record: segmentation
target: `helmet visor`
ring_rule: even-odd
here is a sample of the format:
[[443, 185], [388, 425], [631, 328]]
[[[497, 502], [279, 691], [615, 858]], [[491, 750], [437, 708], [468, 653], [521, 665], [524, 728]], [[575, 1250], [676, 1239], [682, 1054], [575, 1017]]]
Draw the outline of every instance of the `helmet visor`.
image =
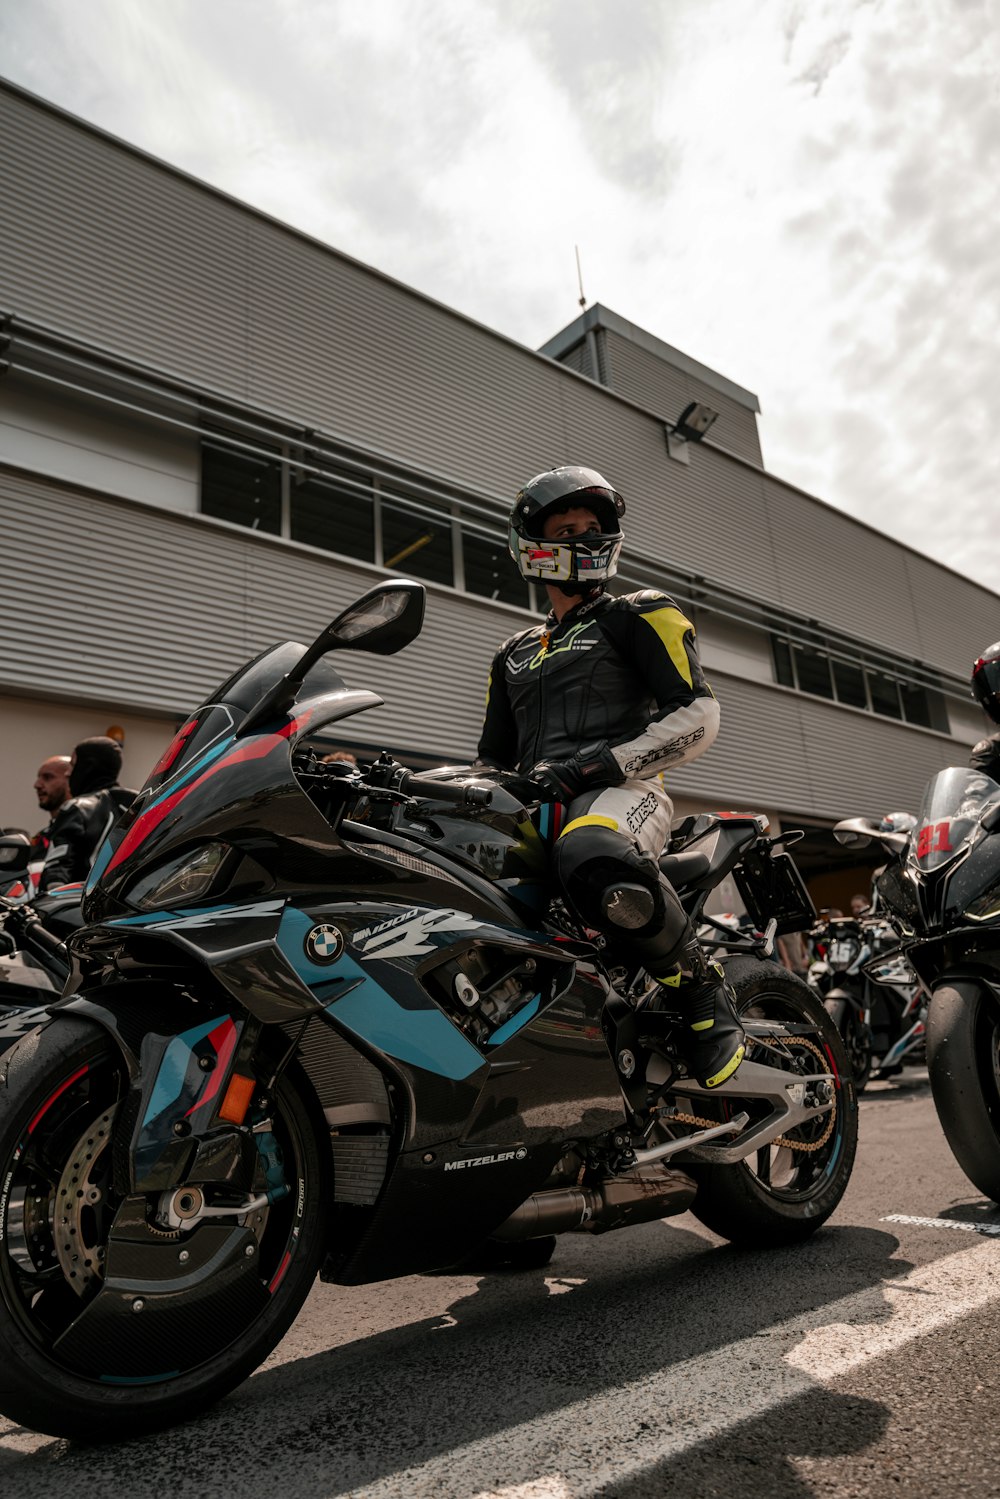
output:
[[622, 534], [600, 535], [591, 534], [580, 537], [548, 541], [522, 537], [511, 527], [509, 549], [524, 579], [550, 582], [578, 582], [586, 586], [601, 583], [615, 575], [623, 539]]

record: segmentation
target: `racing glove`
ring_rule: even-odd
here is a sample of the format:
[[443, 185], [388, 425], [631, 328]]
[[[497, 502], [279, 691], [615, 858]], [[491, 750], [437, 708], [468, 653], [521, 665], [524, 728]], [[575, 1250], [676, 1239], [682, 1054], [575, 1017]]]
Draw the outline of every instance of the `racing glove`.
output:
[[538, 762], [529, 773], [530, 778], [539, 784], [557, 800], [567, 804], [583, 793], [623, 783], [625, 777], [608, 742], [604, 741], [584, 746], [567, 760]]

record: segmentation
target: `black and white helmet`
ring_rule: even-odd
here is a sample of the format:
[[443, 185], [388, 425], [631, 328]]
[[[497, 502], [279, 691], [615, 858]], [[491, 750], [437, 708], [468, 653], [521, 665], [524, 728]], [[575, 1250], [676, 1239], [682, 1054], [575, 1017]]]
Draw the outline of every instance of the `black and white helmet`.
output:
[[[619, 522], [626, 509], [621, 495], [595, 470], [577, 466], [563, 466], [535, 476], [516, 495], [510, 516], [509, 551], [525, 580], [562, 584], [577, 583], [585, 590], [600, 586], [615, 575], [624, 536]], [[598, 519], [599, 532], [548, 542], [543, 537], [543, 527], [548, 515], [577, 507], [590, 508]]]

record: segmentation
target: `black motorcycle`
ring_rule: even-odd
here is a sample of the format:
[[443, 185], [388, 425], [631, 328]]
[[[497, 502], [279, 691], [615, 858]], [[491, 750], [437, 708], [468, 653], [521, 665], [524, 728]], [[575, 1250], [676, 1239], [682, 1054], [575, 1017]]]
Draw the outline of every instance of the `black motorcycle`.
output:
[[71, 932], [82, 926], [81, 907], [83, 885], [65, 885], [41, 896], [36, 894], [29, 870], [31, 844], [23, 834], [0, 835], [0, 1050], [3, 1036], [13, 1033], [10, 1028], [12, 1011], [32, 1008], [49, 1002], [61, 993], [70, 972], [69, 955], [64, 942]]
[[834, 836], [848, 847], [861, 847], [878, 838], [894, 857], [877, 880], [878, 899], [899, 937], [901, 949], [929, 999], [926, 1040], [927, 1063], [934, 1102], [948, 1143], [960, 1166], [983, 1194], [1000, 1203], [1000, 836], [1000, 785], [980, 773], [960, 766], [939, 772], [927, 785], [916, 827], [910, 835], [884, 831], [861, 817], [837, 825]]
[[906, 1060], [922, 1056], [925, 1030], [926, 1001], [916, 977], [899, 948], [898, 938], [888, 922], [873, 916], [852, 917], [832, 917], [814, 927], [810, 936], [824, 956], [811, 963], [807, 980], [823, 1000], [842, 1037], [851, 1064], [856, 1090], [862, 1092], [870, 1079], [883, 1080], [899, 1075]]
[[276, 1345], [301, 1307], [315, 1275], [349, 1286], [454, 1265], [485, 1245], [546, 1260], [552, 1234], [605, 1231], [692, 1210], [714, 1231], [738, 1243], [787, 1245], [811, 1235], [839, 1203], [856, 1148], [857, 1106], [837, 1031], [806, 985], [762, 956], [779, 930], [804, 925], [802, 881], [759, 817], [699, 818], [684, 823], [663, 862], [696, 921], [711, 889], [732, 872], [765, 938], [729, 942], [728, 970], [748, 1034], [748, 1054], [734, 1078], [708, 1093], [688, 1074], [664, 994], [549, 896], [546, 838], [553, 808], [527, 809], [502, 775], [494, 786], [454, 770], [417, 775], [382, 755], [364, 771], [329, 758], [331, 725], [382, 700], [347, 686], [322, 658], [332, 650], [396, 651], [417, 635], [424, 607], [419, 584], [381, 584], [339, 616], [308, 649], [292, 642], [270, 649], [236, 673], [184, 725], [96, 859], [84, 903], [88, 926], [70, 939], [73, 967], [67, 998], [0, 1058], [0, 1411], [53, 1435], [116, 1438], [190, 1415], [243, 1380]]

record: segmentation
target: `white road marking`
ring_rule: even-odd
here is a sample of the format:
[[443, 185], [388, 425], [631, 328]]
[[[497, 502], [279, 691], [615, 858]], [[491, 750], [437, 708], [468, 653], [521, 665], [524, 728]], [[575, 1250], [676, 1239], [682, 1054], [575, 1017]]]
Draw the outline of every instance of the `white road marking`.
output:
[[715, 1440], [737, 1424], [761, 1416], [779, 1404], [814, 1390], [871, 1359], [895, 1350], [1000, 1298], [1000, 1254], [992, 1243], [983, 1243], [785, 1322], [707, 1354], [665, 1368], [631, 1383], [558, 1408], [350, 1492], [353, 1499], [568, 1499], [586, 1499], [614, 1481], [619, 1485], [699, 1444]]
[[934, 1228], [944, 1228], [977, 1233], [986, 1236], [1000, 1237], [1000, 1224], [993, 1224], [964, 1220], [893, 1214], [883, 1217], [879, 1221], [915, 1226]]

